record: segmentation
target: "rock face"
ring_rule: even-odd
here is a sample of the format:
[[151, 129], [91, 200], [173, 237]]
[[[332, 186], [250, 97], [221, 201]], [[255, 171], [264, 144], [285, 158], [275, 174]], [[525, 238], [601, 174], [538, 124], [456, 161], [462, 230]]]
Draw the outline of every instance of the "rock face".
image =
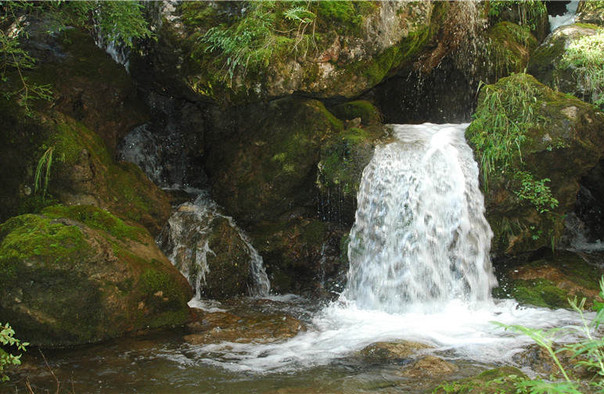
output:
[[347, 2], [325, 1], [295, 7], [287, 2], [256, 3], [247, 5], [238, 2], [180, 3], [174, 7], [164, 6], [156, 11], [160, 25], [158, 45], [153, 48], [150, 56], [157, 72], [174, 81], [174, 85], [187, 86], [193, 93], [222, 102], [237, 102], [278, 97], [295, 93], [301, 93], [315, 97], [354, 97], [374, 86], [390, 73], [411, 60], [426, 43], [433, 32], [431, 21], [434, 6], [431, 1], [415, 2]]
[[604, 115], [592, 106], [577, 99], [551, 90], [527, 74], [517, 74], [485, 87], [482, 92], [474, 120], [467, 130], [466, 137], [475, 149], [477, 161], [482, 168], [487, 217], [495, 234], [493, 250], [496, 254], [516, 253], [536, 249], [542, 246], [549, 247], [559, 239], [563, 229], [562, 215], [573, 211], [581, 178], [596, 166], [603, 152], [604, 143], [601, 131], [604, 126]]
[[192, 294], [188, 283], [161, 253], [146, 230], [128, 225], [106, 211], [95, 207], [82, 205], [73, 207], [57, 206], [48, 207], [37, 215], [27, 214], [12, 218], [0, 226], [0, 319], [11, 322], [12, 326], [19, 331], [23, 339], [35, 345], [50, 347], [96, 342], [141, 329], [183, 324], [189, 317], [187, 302]]
[[[0, 175], [4, 185], [1, 192], [0, 221], [19, 213], [36, 212], [53, 201], [69, 204], [91, 204], [109, 209], [120, 217], [144, 224], [153, 234], [157, 234], [169, 215], [170, 207], [166, 196], [134, 165], [114, 162], [113, 152], [118, 140], [132, 128], [146, 119], [147, 114], [142, 102], [137, 99], [132, 82], [123, 67], [117, 64], [84, 33], [71, 28], [53, 36], [47, 33], [47, 22], [32, 19], [28, 29], [31, 38], [23, 47], [39, 60], [39, 66], [30, 70], [23, 70], [25, 77], [38, 83], [52, 86], [53, 95], [50, 102], [40, 102], [26, 111], [13, 101], [0, 100], [0, 118], [5, 129], [0, 138], [0, 153], [2, 164]], [[35, 186], [35, 180], [41, 176], [45, 181]], [[9, 81], [17, 77], [15, 72], [8, 76]]]
[[581, 23], [561, 27], [551, 33], [530, 59], [528, 72], [535, 76], [539, 81], [559, 91], [572, 94], [586, 101], [599, 105], [601, 109], [604, 108], [604, 95], [600, 73], [603, 64], [604, 50], [604, 29], [595, 25]]

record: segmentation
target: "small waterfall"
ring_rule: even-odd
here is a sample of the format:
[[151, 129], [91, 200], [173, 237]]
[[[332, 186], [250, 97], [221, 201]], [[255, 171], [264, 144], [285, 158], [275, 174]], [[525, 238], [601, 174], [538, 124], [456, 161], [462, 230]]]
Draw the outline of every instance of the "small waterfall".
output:
[[159, 244], [170, 260], [188, 280], [195, 291], [194, 300], [201, 300], [203, 289], [206, 284], [206, 275], [210, 272], [209, 257], [215, 254], [210, 247], [210, 237], [214, 228], [214, 224], [219, 220], [226, 220], [232, 229], [236, 232], [239, 239], [245, 246], [249, 257], [250, 273], [253, 284], [248, 290], [250, 296], [267, 296], [271, 287], [264, 268], [262, 258], [252, 245], [249, 239], [235, 223], [232, 218], [221, 213], [217, 204], [208, 197], [206, 193], [201, 193], [194, 202], [181, 204], [169, 219], [168, 224], [160, 236]]
[[490, 300], [490, 291], [496, 284], [489, 257], [492, 232], [484, 216], [484, 200], [479, 188], [478, 171], [472, 151], [465, 141], [464, 132], [467, 125], [446, 124], [442, 125], [424, 124], [420, 125], [394, 125], [393, 130], [397, 140], [389, 144], [377, 147], [373, 158], [364, 171], [359, 193], [356, 220], [351, 232], [348, 252], [350, 263], [347, 288], [343, 295], [362, 309], [373, 309], [396, 313], [418, 309], [426, 311], [438, 310], [439, 306], [456, 299], [472, 304]]
[[566, 4], [566, 12], [562, 14], [558, 15], [549, 15], [548, 17], [550, 25], [550, 32], [552, 32], [559, 27], [569, 25], [574, 23], [577, 9], [580, 2], [579, 0], [572, 0]]

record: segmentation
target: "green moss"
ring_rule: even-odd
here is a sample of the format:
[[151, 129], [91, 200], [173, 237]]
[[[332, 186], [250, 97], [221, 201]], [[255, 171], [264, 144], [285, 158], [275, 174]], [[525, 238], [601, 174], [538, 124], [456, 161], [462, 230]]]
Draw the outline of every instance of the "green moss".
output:
[[528, 378], [523, 372], [516, 368], [512, 367], [503, 367], [485, 371], [476, 376], [442, 384], [433, 391], [435, 393], [493, 393], [516, 392], [515, 382]]
[[545, 279], [535, 279], [533, 280], [515, 280], [510, 295], [520, 303], [542, 307], [555, 308], [564, 308], [568, 307], [568, 293], [562, 289], [558, 288], [553, 282]]
[[365, 125], [381, 123], [382, 119], [382, 116], [378, 109], [371, 103], [365, 100], [357, 100], [335, 106], [331, 110], [336, 117], [346, 120], [351, 120], [357, 118], [361, 118], [362, 123]]
[[70, 262], [76, 262], [87, 254], [86, 243], [81, 229], [75, 225], [69, 225], [59, 221], [35, 215], [28, 214], [12, 218], [0, 226], [0, 232], [2, 239], [0, 246], [0, 260], [3, 265], [13, 261], [23, 261], [34, 257], [41, 260], [46, 264], [57, 265]]
[[78, 221], [92, 228], [104, 231], [119, 239], [124, 239], [139, 240], [145, 232], [143, 229], [127, 225], [120, 219], [104, 209], [88, 205], [65, 206], [61, 205], [56, 205], [44, 209], [41, 213], [45, 216], [52, 219], [67, 218]]
[[374, 12], [379, 7], [372, 2], [366, 1], [356, 1], [352, 2], [346, 1], [320, 1], [312, 8], [316, 11], [318, 18], [318, 23], [320, 31], [328, 31], [336, 29], [341, 34], [351, 34], [355, 36], [360, 36], [363, 30], [363, 22], [366, 16]]
[[522, 72], [527, 66], [529, 59], [529, 54], [537, 45], [537, 40], [531, 33], [528, 27], [522, 26], [509, 22], [499, 22], [490, 29], [487, 36], [489, 40], [487, 44], [486, 48], [490, 61], [493, 63], [495, 75], [499, 77], [508, 75], [514, 72]]

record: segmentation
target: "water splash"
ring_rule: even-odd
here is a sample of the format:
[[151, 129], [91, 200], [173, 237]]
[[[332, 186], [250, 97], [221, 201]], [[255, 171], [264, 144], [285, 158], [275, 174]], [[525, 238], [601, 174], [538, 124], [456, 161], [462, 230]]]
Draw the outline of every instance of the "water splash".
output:
[[490, 291], [496, 284], [489, 258], [489, 252], [492, 233], [484, 215], [484, 205], [478, 182], [478, 169], [471, 150], [464, 141], [464, 131], [467, 125], [444, 125], [424, 124], [394, 126], [393, 130], [398, 140], [385, 146], [377, 147], [373, 158], [364, 171], [358, 197], [356, 220], [351, 232], [348, 252], [350, 263], [348, 287], [343, 295], [362, 309], [375, 309], [390, 312], [403, 312], [416, 309], [433, 310], [456, 298], [471, 304], [490, 300]]
[[198, 305], [203, 293], [203, 288], [206, 283], [206, 276], [210, 271], [208, 257], [214, 254], [209, 244], [210, 237], [216, 220], [226, 220], [246, 247], [250, 263], [250, 274], [254, 283], [249, 289], [249, 296], [267, 296], [271, 287], [264, 268], [262, 258], [253, 246], [245, 233], [237, 226], [232, 218], [221, 213], [217, 204], [208, 197], [207, 193], [201, 193], [192, 204], [188, 202], [179, 206], [171, 217], [159, 238], [159, 244], [170, 260], [188, 280], [195, 291], [193, 306]]

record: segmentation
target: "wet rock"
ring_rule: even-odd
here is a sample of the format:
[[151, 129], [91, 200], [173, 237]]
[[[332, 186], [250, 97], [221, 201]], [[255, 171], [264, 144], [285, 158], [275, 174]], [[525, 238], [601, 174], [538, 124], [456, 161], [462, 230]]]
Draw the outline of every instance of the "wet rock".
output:
[[[563, 222], [560, 218], [573, 211], [581, 178], [596, 166], [604, 150], [604, 139], [599, 131], [604, 127], [604, 115], [591, 105], [569, 96], [554, 91], [536, 81], [533, 77], [525, 74], [516, 74], [483, 88], [474, 120], [466, 132], [466, 137], [475, 150], [476, 158], [480, 164], [483, 179], [482, 186], [485, 197], [487, 218], [495, 234], [492, 250], [498, 254], [512, 254], [544, 247], [550, 247], [557, 242], [563, 231]], [[516, 127], [512, 134], [495, 124], [503, 121], [510, 122]], [[500, 104], [493, 104], [495, 97], [501, 98]], [[498, 141], [495, 145], [488, 141]]]
[[296, 98], [288, 98], [274, 101], [262, 107], [253, 107], [254, 114], [248, 111], [249, 118], [241, 118], [230, 135], [216, 135], [217, 140], [208, 153], [206, 164], [215, 200], [242, 225], [263, 220], [275, 220], [294, 207], [300, 207], [314, 211], [316, 168], [319, 161], [321, 144], [325, 137], [342, 129], [342, 123], [329, 112], [320, 101]]
[[423, 350], [430, 348], [432, 347], [423, 343], [408, 341], [399, 341], [395, 342], [380, 342], [369, 345], [360, 351], [360, 354], [366, 361], [374, 363], [396, 363], [413, 358]]
[[227, 312], [216, 312], [212, 313], [202, 312], [197, 310], [195, 320], [187, 325], [192, 334], [185, 336], [184, 340], [194, 345], [217, 343], [225, 341], [241, 343], [266, 343], [278, 341], [294, 337], [301, 331], [305, 330], [304, 324], [293, 317], [286, 314], [260, 314], [253, 316], [240, 316]]
[[[543, 348], [535, 344], [530, 346], [524, 351], [513, 356], [513, 361], [519, 365], [530, 368], [534, 372], [543, 376], [554, 377], [561, 379], [565, 379], [559, 368], [555, 363], [550, 354]], [[588, 369], [580, 364], [584, 357], [573, 357], [573, 352], [554, 345], [554, 350], [558, 359], [565, 370], [575, 379], [589, 379], [594, 377], [594, 374], [589, 372]]]
[[353, 225], [356, 208], [356, 199], [363, 171], [365, 167], [372, 158], [375, 146], [386, 134], [386, 130], [379, 126], [365, 128], [352, 127], [335, 134], [330, 135], [323, 143], [321, 149], [321, 159], [318, 164], [317, 185], [321, 194], [321, 199], [320, 203], [326, 205], [320, 207], [322, 216], [331, 221], [348, 225]]
[[22, 339], [35, 345], [53, 347], [96, 342], [141, 329], [179, 325], [184, 323], [189, 317], [187, 302], [191, 296], [191, 289], [187, 282], [158, 249], [149, 233], [141, 227], [131, 226], [104, 210], [91, 206], [55, 206], [47, 208], [38, 215], [27, 214], [12, 218], [0, 226], [0, 319], [11, 323]]
[[429, 378], [451, 374], [457, 371], [458, 367], [436, 356], [424, 356], [416, 361], [408, 367], [405, 368], [401, 371], [401, 375], [410, 378]]
[[237, 227], [232, 218], [221, 213], [219, 207], [205, 195], [201, 195], [192, 203], [183, 204], [174, 212], [159, 237], [159, 244], [179, 270], [184, 273], [195, 290], [198, 297], [217, 299], [247, 295], [264, 294], [268, 292], [268, 283], [264, 284], [265, 288], [261, 288], [257, 281], [267, 281], [265, 277], [259, 278], [264, 273], [256, 272], [262, 264], [261, 258], [251, 245], [245, 234]]
[[523, 304], [553, 308], [570, 308], [568, 300], [576, 297], [579, 301], [583, 298], [587, 299], [586, 308], [590, 307], [594, 300], [599, 300], [599, 279], [604, 272], [596, 265], [589, 254], [580, 252], [559, 251], [554, 254], [549, 251], [544, 251], [541, 256], [534, 258], [531, 262], [508, 261], [508, 267], [501, 266], [500, 288], [495, 290], [495, 295], [501, 297], [511, 297]]

